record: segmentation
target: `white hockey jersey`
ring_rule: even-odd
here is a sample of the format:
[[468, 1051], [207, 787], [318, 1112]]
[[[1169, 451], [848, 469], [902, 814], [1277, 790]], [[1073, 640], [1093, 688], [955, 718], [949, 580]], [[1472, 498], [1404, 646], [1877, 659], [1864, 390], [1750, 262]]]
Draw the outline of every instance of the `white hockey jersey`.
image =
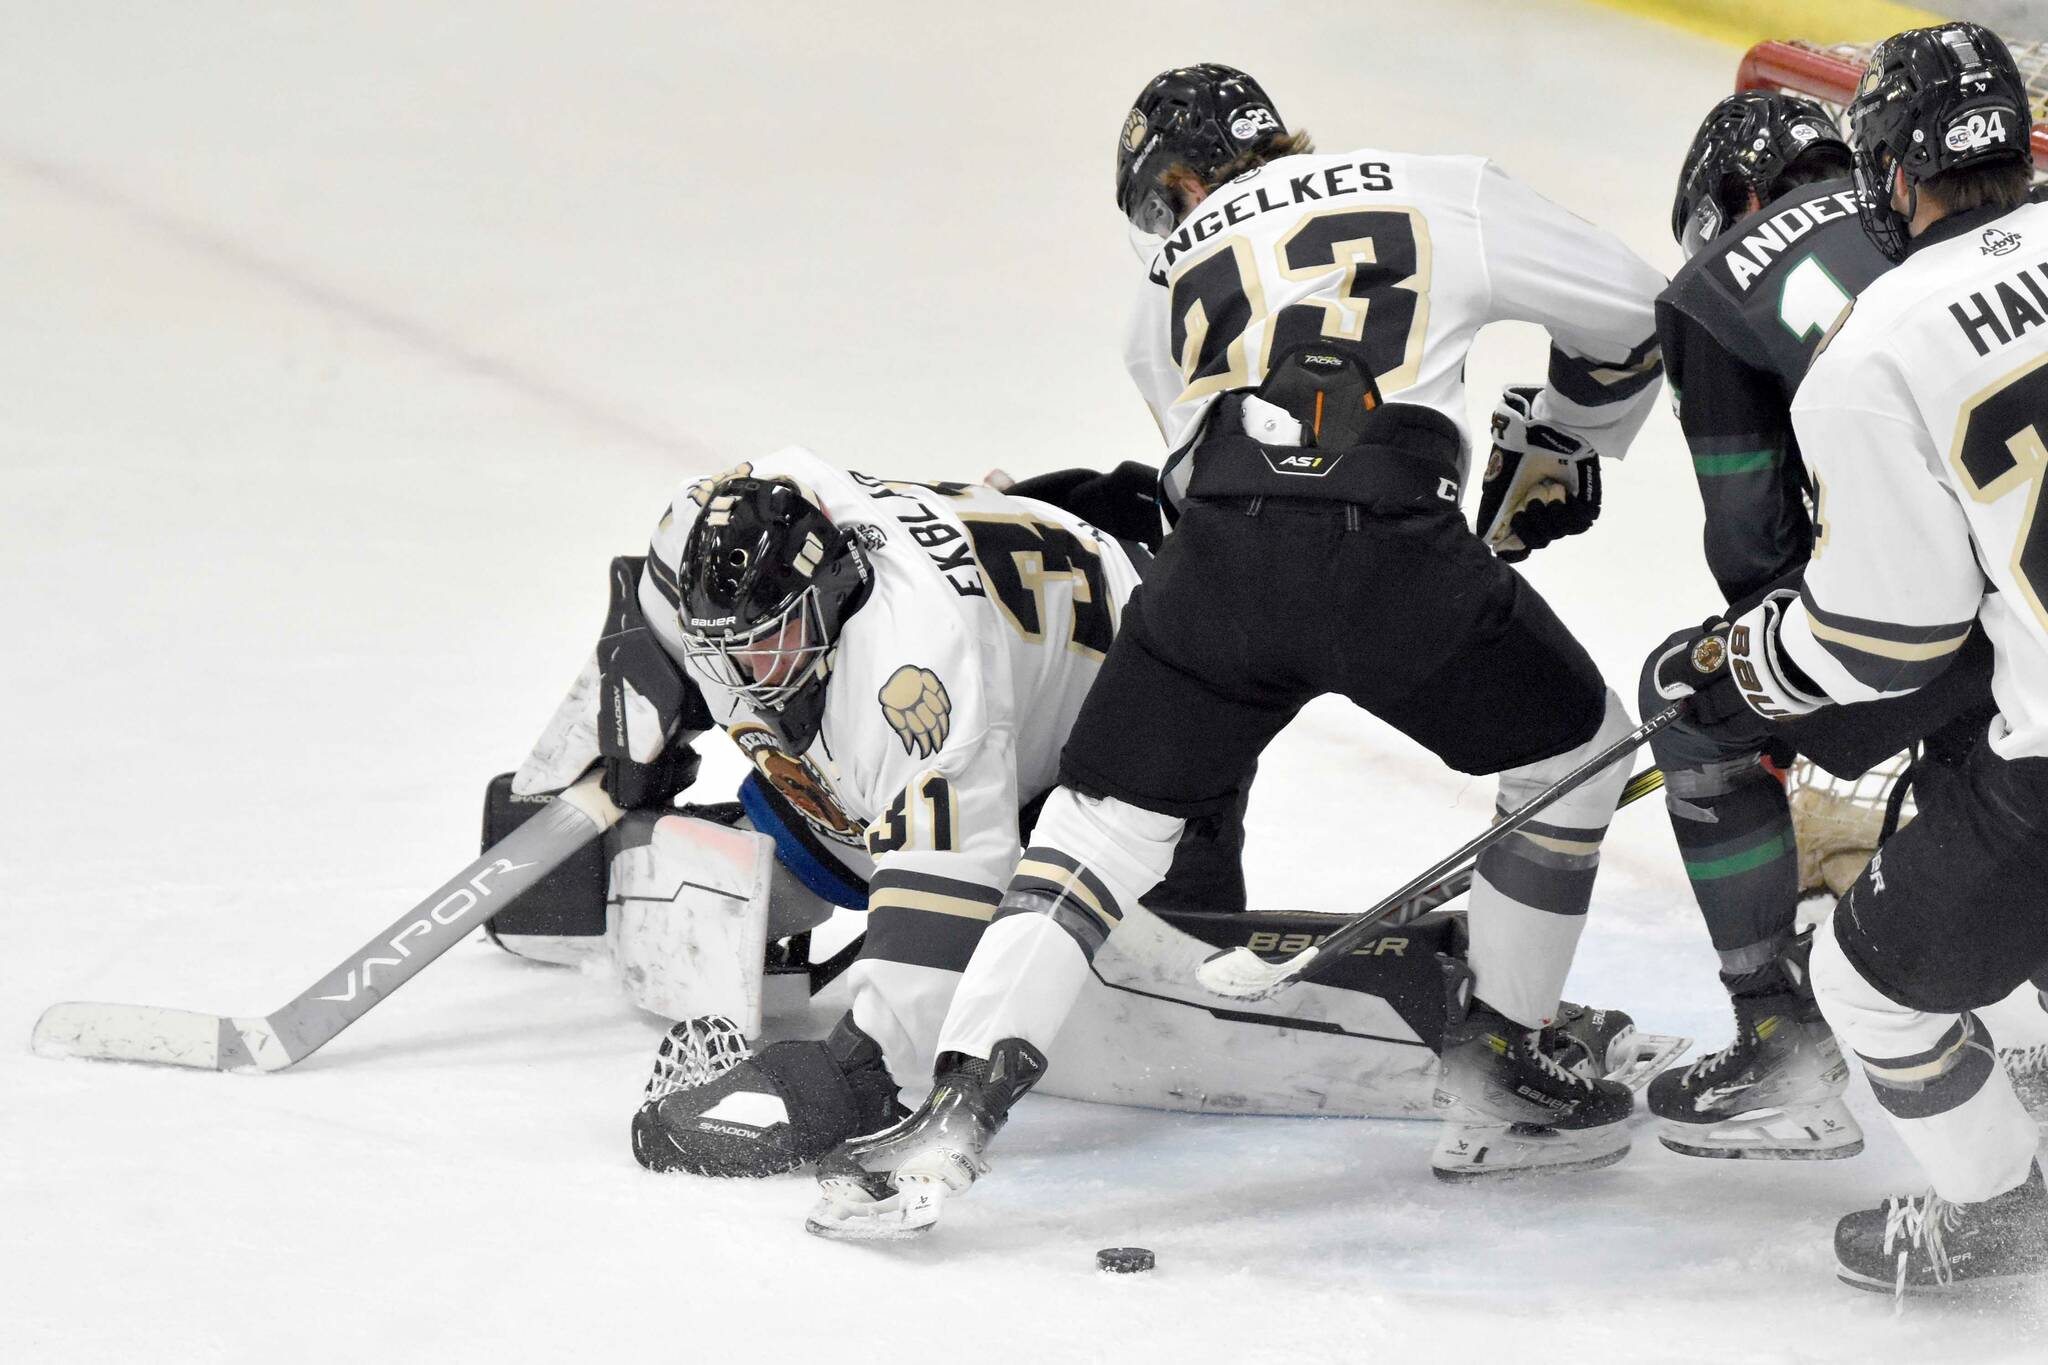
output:
[[1937, 222], [1906, 261], [1866, 289], [1802, 382], [1792, 409], [1795, 432], [1818, 489], [1818, 541], [1799, 596], [1779, 625], [1778, 646], [1833, 699], [1850, 702], [1910, 692], [1944, 669], [1978, 621], [1994, 649], [1993, 693], [2002, 714], [1992, 728], [1992, 747], [2005, 758], [2048, 756], [2048, 516], [2038, 515], [2048, 471], [2048, 204], [2030, 204], [2004, 214], [1981, 211]]
[[653, 630], [757, 769], [870, 883], [870, 910], [890, 905], [986, 922], [1019, 855], [1017, 808], [1055, 785], [1060, 749], [1109, 645], [1138, 575], [1118, 543], [1067, 512], [978, 485], [927, 485], [886, 481], [839, 469], [802, 448], [790, 448], [741, 467], [757, 477], [795, 479], [836, 525], [860, 535], [875, 573], [872, 593], [841, 629], [818, 736], [803, 754], [789, 754], [734, 693], [686, 658], [675, 604], [678, 569], [706, 480], [685, 485], [655, 531], [640, 588], [641, 607]]
[[1464, 365], [1473, 335], [1488, 322], [1511, 319], [1540, 323], [1554, 338], [1548, 382], [1534, 415], [1582, 436], [1604, 457], [1622, 456], [1649, 411], [1660, 372], [1652, 307], [1665, 279], [1618, 240], [1524, 188], [1483, 158], [1367, 151], [1283, 157], [1221, 186], [1190, 214], [1152, 259], [1126, 339], [1126, 364], [1170, 445], [1165, 495], [1177, 503], [1191, 471], [1179, 456], [1218, 394], [1259, 384], [1273, 361], [1319, 338], [1347, 340], [1362, 348], [1384, 399], [1428, 406], [1465, 428]]

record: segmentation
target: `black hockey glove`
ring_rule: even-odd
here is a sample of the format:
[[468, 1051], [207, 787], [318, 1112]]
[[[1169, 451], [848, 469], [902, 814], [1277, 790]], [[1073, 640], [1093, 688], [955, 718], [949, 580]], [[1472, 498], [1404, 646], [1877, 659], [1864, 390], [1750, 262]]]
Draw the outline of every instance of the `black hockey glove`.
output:
[[1770, 725], [1746, 704], [1728, 666], [1729, 621], [1716, 617], [1702, 623], [1697, 632], [1669, 646], [1659, 658], [1653, 671], [1656, 691], [1666, 701], [1685, 699], [1685, 713], [1693, 725], [1744, 743], [1764, 744], [1770, 736]]
[[1587, 531], [1600, 514], [1601, 488], [1597, 451], [1579, 437], [1562, 428], [1533, 419], [1533, 406], [1542, 389], [1535, 386], [1507, 387], [1491, 421], [1493, 445], [1484, 478], [1477, 518], [1481, 537], [1504, 562], [1518, 562], [1557, 539]]
[[714, 725], [701, 696], [654, 637], [639, 607], [638, 587], [644, 559], [621, 556], [611, 562], [611, 598], [605, 630], [596, 647], [600, 681], [598, 741], [604, 771], [602, 786], [617, 806], [628, 809], [666, 803], [695, 779], [698, 758], [678, 731], [700, 732]]
[[1159, 469], [1134, 461], [1125, 461], [1109, 472], [1086, 468], [1061, 470], [1016, 481], [1003, 490], [1015, 496], [1033, 498], [1071, 512], [1118, 539], [1138, 542], [1156, 554], [1165, 535], [1156, 498]]

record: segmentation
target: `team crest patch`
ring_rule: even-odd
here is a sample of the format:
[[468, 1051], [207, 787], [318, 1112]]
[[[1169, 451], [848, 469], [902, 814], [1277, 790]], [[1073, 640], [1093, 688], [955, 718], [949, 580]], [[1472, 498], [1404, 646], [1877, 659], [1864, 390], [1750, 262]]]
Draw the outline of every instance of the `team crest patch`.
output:
[[1121, 135], [1122, 144], [1126, 151], [1135, 152], [1143, 142], [1149, 130], [1147, 121], [1143, 113], [1134, 108], [1128, 116]]
[[728, 733], [761, 775], [818, 833], [839, 843], [859, 847], [863, 828], [848, 817], [838, 802], [831, 786], [806, 759], [788, 755], [772, 731], [758, 723], [742, 722], [728, 726]]
[[1692, 652], [1691, 661], [1696, 671], [1702, 674], [1712, 674], [1721, 670], [1726, 664], [1726, 647], [1724, 639], [1718, 635], [1710, 635], [1698, 641]]
[[930, 757], [943, 745], [950, 730], [951, 702], [943, 683], [932, 670], [913, 665], [904, 665], [894, 672], [879, 691], [878, 700], [888, 723], [901, 739], [907, 752], [920, 757]]

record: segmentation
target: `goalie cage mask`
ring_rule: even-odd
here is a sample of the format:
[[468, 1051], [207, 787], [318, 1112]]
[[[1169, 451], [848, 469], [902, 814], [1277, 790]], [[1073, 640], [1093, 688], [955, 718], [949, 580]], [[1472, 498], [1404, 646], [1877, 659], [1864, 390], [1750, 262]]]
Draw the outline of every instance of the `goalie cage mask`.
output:
[[1701, 123], [1681, 168], [1671, 221], [1673, 235], [1688, 261], [1749, 212], [1748, 196], [1753, 192], [1761, 204], [1771, 202], [1773, 184], [1797, 161], [1825, 162], [1831, 172], [1847, 175], [1852, 167], [1848, 146], [1824, 107], [1804, 97], [1772, 92], [1745, 92], [1720, 100]]
[[[1862, 226], [1875, 245], [1890, 261], [1904, 260], [1909, 244], [1908, 227], [1921, 183], [1948, 171], [2029, 157], [2030, 116], [2024, 82], [2006, 45], [1996, 34], [1976, 23], [1957, 22], [1901, 33], [1878, 44], [1871, 53], [1856, 94], [1846, 110]], [[1891, 205], [1892, 171], [1903, 171], [1913, 202], [1903, 213]]]
[[681, 567], [680, 623], [687, 657], [778, 731], [791, 755], [808, 750], [822, 721], [826, 686], [840, 631], [871, 591], [872, 569], [858, 540], [837, 528], [793, 480], [737, 476], [714, 483], [685, 546]]
[[1186, 167], [1207, 185], [1215, 185], [1217, 173], [1249, 150], [1287, 135], [1286, 127], [1258, 82], [1242, 71], [1214, 62], [1162, 72], [1141, 91], [1125, 120], [1119, 139], [1116, 178], [1117, 205], [1139, 231], [1161, 238], [1172, 233], [1182, 214], [1176, 195], [1160, 182], [1175, 167]]

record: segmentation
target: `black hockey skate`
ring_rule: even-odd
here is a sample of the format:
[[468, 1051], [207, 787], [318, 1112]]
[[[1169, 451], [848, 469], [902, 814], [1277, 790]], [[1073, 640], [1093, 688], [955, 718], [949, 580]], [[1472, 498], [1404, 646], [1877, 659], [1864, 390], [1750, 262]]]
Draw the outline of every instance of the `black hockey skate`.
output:
[[1043, 1074], [1047, 1060], [1035, 1047], [1019, 1038], [998, 1042], [987, 1061], [951, 1053], [941, 1055], [933, 1090], [914, 1115], [892, 1127], [845, 1143], [818, 1163], [821, 1197], [806, 1221], [806, 1230], [822, 1237], [855, 1240], [903, 1239], [921, 1234], [937, 1223], [947, 1196], [963, 1191], [989, 1169], [983, 1155], [1014, 1104]]
[[1544, 1031], [1524, 1029], [1469, 994], [1471, 976], [1461, 971], [1453, 974], [1440, 1080], [1433, 1101], [1445, 1122], [1432, 1156], [1432, 1169], [1441, 1180], [1461, 1180], [1602, 1167], [1621, 1161], [1631, 1146], [1625, 1123], [1633, 1108], [1633, 1092], [1619, 1082], [1583, 1076], [1544, 1050]]
[[895, 1120], [905, 1112], [877, 1044], [854, 1024], [849, 1013], [824, 1042], [779, 1042], [750, 1057], [737, 1029], [717, 1015], [678, 1023], [663, 1041], [646, 1097], [631, 1124], [634, 1157], [649, 1170], [719, 1177], [760, 1177], [788, 1172], [817, 1159], [849, 1137]]
[[1796, 1160], [1840, 1159], [1856, 1155], [1864, 1146], [1862, 1130], [1844, 1102], [1849, 1072], [1838, 1043], [1821, 1016], [1804, 976], [1804, 943], [1758, 972], [1728, 980], [1737, 1025], [1734, 1043], [1690, 1065], [1665, 1071], [1651, 1083], [1646, 1099], [1650, 1111], [1666, 1122], [1659, 1138], [1671, 1150], [1697, 1157]]
[[1851, 1213], [1838, 1222], [1835, 1239], [1839, 1279], [1854, 1287], [1897, 1294], [1938, 1293], [2048, 1272], [2048, 1198], [2039, 1164], [2034, 1163], [2024, 1184], [1980, 1203], [1951, 1203], [1934, 1194], [1889, 1199], [1879, 1208]]
[[1588, 1080], [1611, 1079], [1637, 1092], [1691, 1046], [1691, 1040], [1681, 1036], [1652, 1034], [1641, 1031], [1627, 1012], [1610, 1008], [1597, 1008], [1561, 1000], [1555, 1020], [1542, 1030], [1540, 1045], [1545, 1054]]

